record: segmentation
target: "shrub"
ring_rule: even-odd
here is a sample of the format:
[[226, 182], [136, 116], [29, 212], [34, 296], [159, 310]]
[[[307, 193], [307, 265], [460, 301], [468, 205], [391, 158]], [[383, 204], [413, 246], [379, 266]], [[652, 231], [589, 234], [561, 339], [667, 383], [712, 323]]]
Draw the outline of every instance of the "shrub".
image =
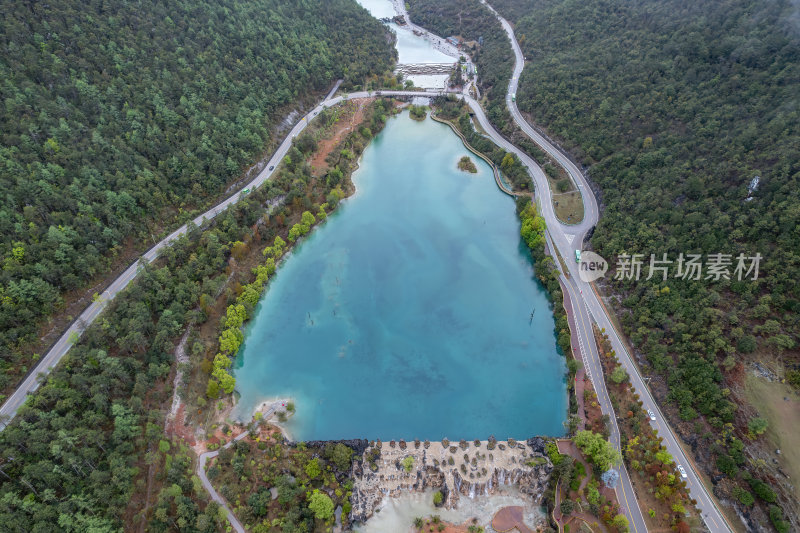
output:
[[340, 471], [345, 471], [349, 469], [353, 452], [353, 450], [347, 446], [341, 443], [336, 443], [326, 457], [326, 458], [330, 459]]
[[592, 483], [587, 488], [587, 499], [591, 505], [598, 505], [600, 498], [600, 494], [596, 484]]
[[617, 528], [620, 533], [624, 533], [628, 531], [629, 525], [628, 519], [622, 514], [619, 514], [614, 517], [612, 521], [612, 525]]
[[765, 419], [760, 417], [756, 417], [748, 420], [748, 430], [752, 435], [757, 436], [763, 434], [766, 430], [768, 426], [768, 421]]
[[322, 473], [318, 458], [314, 458], [307, 463], [304, 469], [307, 476], [312, 480], [317, 478]]
[[333, 516], [334, 510], [334, 504], [330, 497], [326, 494], [322, 493], [317, 489], [315, 489], [310, 497], [309, 508], [317, 519], [325, 521], [329, 520]]
[[622, 366], [618, 364], [612, 372], [610, 377], [613, 382], [617, 384], [620, 384], [629, 380], [629, 376], [626, 370]]
[[757, 496], [761, 499], [769, 503], [775, 503], [777, 499], [776, 494], [767, 484], [760, 480], [756, 479], [752, 479], [750, 482], [751, 487]]
[[783, 513], [780, 507], [775, 505], [771, 505], [769, 509], [769, 513], [770, 519], [773, 525], [779, 533], [787, 533], [790, 529], [790, 524], [783, 519]]
[[575, 505], [573, 501], [568, 499], [561, 502], [560, 507], [562, 514], [566, 516], [570, 515], [574, 510]]
[[755, 500], [752, 494], [748, 491], [737, 486], [733, 489], [732, 493], [735, 498], [742, 504], [748, 506], [753, 505]]
[[737, 350], [741, 353], [745, 353], [745, 354], [754, 352], [757, 347], [757, 343], [755, 338], [751, 335], [746, 335], [739, 340], [737, 344]]

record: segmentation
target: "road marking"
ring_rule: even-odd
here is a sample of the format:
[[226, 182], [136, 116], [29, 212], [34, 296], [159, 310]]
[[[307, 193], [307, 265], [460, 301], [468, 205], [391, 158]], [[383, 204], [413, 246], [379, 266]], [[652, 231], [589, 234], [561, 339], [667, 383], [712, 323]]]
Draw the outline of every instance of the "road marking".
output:
[[587, 311], [587, 313], [590, 319], [591, 320], [593, 316], [592, 312], [588, 304], [585, 299], [583, 301]]
[[[629, 521], [633, 528], [634, 533], [638, 533], [638, 529], [634, 518], [635, 514], [629, 503], [626, 490], [625, 489], [625, 484], [621, 478], [620, 480], [620, 487], [622, 491], [625, 502], [625, 507], [630, 518]], [[615, 420], [612, 418], [615, 433], [610, 440], [611, 440], [612, 444], [615, 444], [617, 449], [621, 452], [621, 435]], [[630, 488], [633, 493], [632, 497], [636, 503], [636, 509], [642, 517], [642, 521], [644, 521], [644, 517], [639, 506], [638, 501], [635, 497], [635, 492], [624, 464], [624, 458], [620, 468], [620, 469], [625, 471], [628, 480], [631, 484]], [[587, 337], [587, 342], [593, 342], [593, 335], [590, 334], [582, 315], [581, 315], [580, 320], [582, 329]], [[615, 411], [609, 406], [607, 409], [611, 415], [616, 416]], [[609, 396], [603, 383], [603, 390], [606, 396]], [[597, 393], [599, 387], [594, 387], [599, 399], [601, 394]], [[574, 294], [574, 287], [569, 287], [572, 289], [569, 294]], [[600, 372], [602, 373], [602, 368], [600, 368]], [[576, 322], [576, 328], [577, 326], [577, 319]]]
[[568, 244], [572, 244], [573, 240], [574, 240], [575, 236], [574, 234], [566, 234], [566, 233], [564, 234], [567, 240]]
[[594, 385], [591, 369], [584, 344], [582, 335], [577, 331], [578, 323], [576, 308], [577, 303], [574, 301], [575, 299], [571, 286], [569, 290], [571, 300], [573, 300], [572, 306], [573, 310], [573, 321], [576, 327], [576, 335], [578, 339], [579, 348], [586, 376], [589, 378], [590, 382]]

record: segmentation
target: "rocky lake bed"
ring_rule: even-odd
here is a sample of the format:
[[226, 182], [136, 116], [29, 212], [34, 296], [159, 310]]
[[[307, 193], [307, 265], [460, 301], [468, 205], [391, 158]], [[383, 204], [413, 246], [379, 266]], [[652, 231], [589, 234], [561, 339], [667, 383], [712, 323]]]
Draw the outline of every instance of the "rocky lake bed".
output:
[[410, 493], [430, 493], [438, 507], [444, 510], [458, 508], [460, 501], [493, 496], [506, 487], [513, 487], [527, 502], [530, 508], [542, 506], [542, 497], [548, 485], [553, 467], [545, 450], [547, 439], [537, 437], [522, 441], [513, 440], [499, 441], [494, 439], [479, 441], [409, 441], [371, 442], [363, 451], [363, 460], [354, 464], [351, 520], [365, 524], [390, 499], [400, 498]]

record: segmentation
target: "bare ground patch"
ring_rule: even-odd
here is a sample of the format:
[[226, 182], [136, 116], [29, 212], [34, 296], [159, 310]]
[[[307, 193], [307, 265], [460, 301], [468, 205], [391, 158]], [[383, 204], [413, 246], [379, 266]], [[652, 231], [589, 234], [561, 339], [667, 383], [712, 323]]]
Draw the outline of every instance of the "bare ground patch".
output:
[[767, 419], [769, 424], [765, 436], [771, 444], [771, 451], [780, 450], [780, 454], [775, 453], [779, 465], [791, 478], [791, 482], [794, 487], [794, 498], [800, 501], [800, 430], [800, 395], [787, 384], [775, 381], [770, 382], [748, 371], [745, 381], [745, 396], [761, 417]]
[[364, 98], [349, 100], [345, 105], [345, 109], [339, 119], [333, 127], [333, 133], [328, 137], [319, 141], [317, 150], [309, 162], [313, 170], [313, 175], [318, 176], [323, 175], [328, 168], [327, 158], [344, 138], [352, 131], [358, 127], [364, 120], [364, 107], [370, 102], [374, 100], [373, 98]]

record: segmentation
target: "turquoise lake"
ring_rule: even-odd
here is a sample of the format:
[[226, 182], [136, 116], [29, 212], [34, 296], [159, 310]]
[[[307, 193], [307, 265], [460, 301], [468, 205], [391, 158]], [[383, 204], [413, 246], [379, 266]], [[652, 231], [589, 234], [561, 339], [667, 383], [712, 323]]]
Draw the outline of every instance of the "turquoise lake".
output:
[[489, 165], [472, 156], [480, 172], [476, 174], [461, 173], [455, 164], [468, 151], [447, 126], [429, 120], [414, 122], [406, 112], [389, 120], [385, 128], [367, 148], [353, 177], [357, 192], [295, 248], [270, 283], [245, 333], [245, 341], [233, 366], [240, 397], [233, 416], [249, 420], [255, 407], [268, 398], [294, 397], [297, 411], [286, 427], [297, 440], [362, 438], [373, 439], [474, 439], [563, 435], [567, 406], [564, 358], [557, 353], [553, 318], [543, 287], [535, 280], [531, 260], [520, 238], [514, 201], [496, 188]]

